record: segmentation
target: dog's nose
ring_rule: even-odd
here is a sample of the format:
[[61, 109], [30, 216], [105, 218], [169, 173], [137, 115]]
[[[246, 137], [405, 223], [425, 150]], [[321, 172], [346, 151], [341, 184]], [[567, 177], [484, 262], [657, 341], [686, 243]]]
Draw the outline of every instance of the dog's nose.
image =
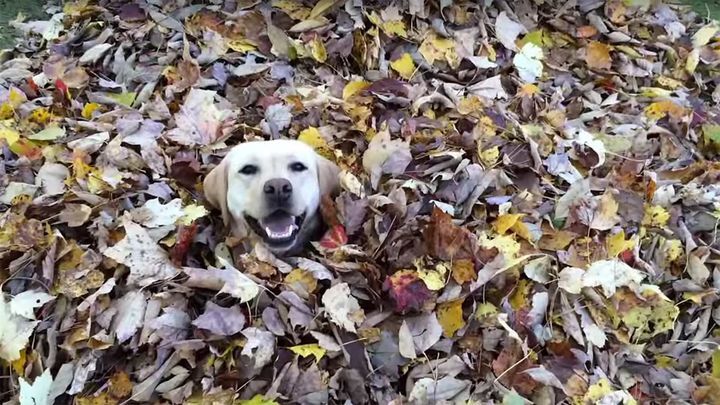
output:
[[279, 202], [283, 202], [287, 201], [290, 197], [292, 193], [292, 186], [290, 182], [286, 179], [280, 178], [276, 178], [267, 181], [264, 185], [264, 192], [267, 198]]

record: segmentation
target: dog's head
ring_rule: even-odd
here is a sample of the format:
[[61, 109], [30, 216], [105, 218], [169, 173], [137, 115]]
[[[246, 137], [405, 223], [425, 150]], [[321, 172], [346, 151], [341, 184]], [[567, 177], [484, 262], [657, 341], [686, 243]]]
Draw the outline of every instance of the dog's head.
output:
[[308, 144], [293, 140], [273, 140], [243, 143], [234, 147], [219, 164], [209, 173], [204, 182], [204, 191], [208, 202], [221, 211], [225, 224], [231, 227], [233, 233], [239, 237], [258, 236], [276, 254], [282, 255], [299, 250], [313, 234], [319, 223], [318, 210], [321, 198], [325, 194], [332, 193], [338, 186], [338, 166], [319, 155]]

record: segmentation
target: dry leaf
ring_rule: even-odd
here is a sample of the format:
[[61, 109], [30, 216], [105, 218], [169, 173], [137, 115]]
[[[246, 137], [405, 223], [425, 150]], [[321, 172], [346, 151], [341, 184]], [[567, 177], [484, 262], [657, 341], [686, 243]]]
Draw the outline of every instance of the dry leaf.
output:
[[585, 60], [590, 68], [605, 70], [610, 69], [612, 64], [612, 59], [610, 54], [611, 48], [606, 44], [596, 41], [591, 41], [585, 48], [586, 55], [585, 56]]
[[136, 284], [140, 286], [146, 286], [155, 282], [169, 280], [179, 273], [179, 269], [171, 263], [165, 251], [157, 245], [144, 228], [124, 217], [123, 222], [126, 234], [125, 238], [112, 247], [105, 250], [102, 254], [129, 267], [130, 273], [128, 280], [128, 284]]
[[356, 325], [360, 324], [365, 318], [364, 311], [360, 307], [357, 300], [351, 295], [349, 286], [345, 283], [340, 283], [330, 288], [323, 294], [322, 301], [331, 321], [349, 331], [356, 332]]

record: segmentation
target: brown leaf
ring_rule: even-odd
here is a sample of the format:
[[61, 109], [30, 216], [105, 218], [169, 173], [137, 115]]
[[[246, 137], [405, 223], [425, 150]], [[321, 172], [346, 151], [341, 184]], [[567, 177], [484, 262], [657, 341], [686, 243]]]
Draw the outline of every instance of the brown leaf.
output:
[[452, 217], [434, 206], [429, 223], [426, 227], [423, 234], [426, 246], [430, 255], [439, 259], [444, 260], [473, 259], [475, 254], [476, 246], [474, 237], [467, 229], [453, 224]]
[[111, 396], [117, 399], [123, 399], [128, 397], [132, 392], [133, 384], [128, 375], [124, 370], [120, 370], [115, 373], [111, 377], [109, 381], [109, 392]]
[[60, 222], [66, 223], [71, 227], [78, 227], [82, 225], [88, 221], [92, 212], [92, 208], [84, 204], [66, 204], [65, 208], [62, 211], [59, 216]]
[[585, 60], [590, 68], [604, 70], [610, 69], [612, 63], [612, 59], [610, 54], [611, 48], [606, 44], [596, 41], [591, 41], [585, 48], [586, 55], [585, 56]]

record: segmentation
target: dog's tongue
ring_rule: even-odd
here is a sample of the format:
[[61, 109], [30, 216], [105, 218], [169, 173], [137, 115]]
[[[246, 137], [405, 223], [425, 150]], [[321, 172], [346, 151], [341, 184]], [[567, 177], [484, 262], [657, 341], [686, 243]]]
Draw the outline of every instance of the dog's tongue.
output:
[[283, 212], [276, 212], [267, 217], [262, 220], [262, 225], [269, 238], [276, 239], [280, 239], [287, 238], [291, 236], [296, 227], [295, 220], [293, 216]]

